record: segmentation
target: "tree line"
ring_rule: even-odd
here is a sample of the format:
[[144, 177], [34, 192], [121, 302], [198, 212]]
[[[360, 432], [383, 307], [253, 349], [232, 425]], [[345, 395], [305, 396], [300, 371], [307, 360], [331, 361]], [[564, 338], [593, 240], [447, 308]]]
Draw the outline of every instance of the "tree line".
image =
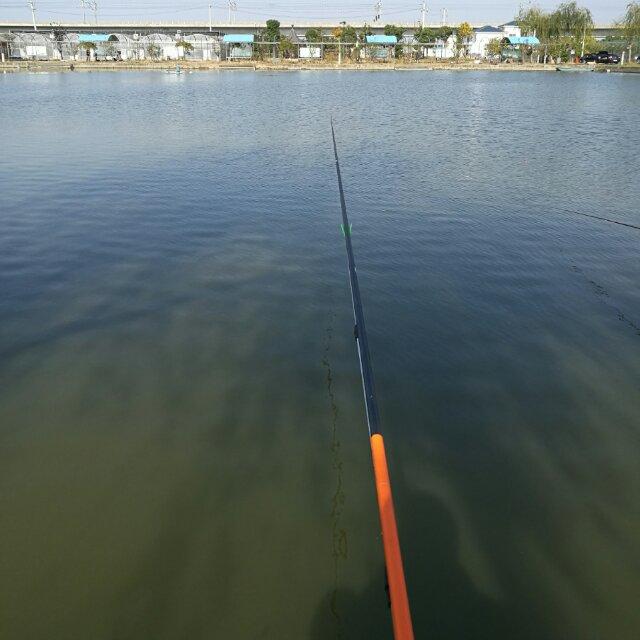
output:
[[[591, 11], [574, 0], [562, 2], [554, 11], [546, 11], [535, 5], [521, 8], [515, 19], [523, 35], [536, 36], [540, 42], [539, 47], [523, 47], [523, 56], [529, 54], [533, 57], [533, 51], [559, 59], [596, 51], [603, 47], [603, 43], [596, 40], [593, 34], [595, 25]], [[396, 36], [399, 44], [395, 47], [397, 56], [412, 52], [416, 47], [429, 47], [446, 42], [453, 37], [453, 46], [457, 56], [466, 56], [475, 31], [467, 21], [458, 26], [420, 27], [414, 31], [412, 42], [404, 42], [405, 28], [392, 24], [385, 25], [383, 34]], [[366, 24], [359, 29], [345, 23], [326, 34], [319, 28], [308, 28], [305, 33], [306, 43], [323, 44], [325, 51], [331, 52], [344, 43], [357, 47], [364, 44], [367, 36], [373, 33], [371, 27]], [[296, 44], [287, 36], [281, 34], [281, 25], [277, 19], [266, 20], [265, 28], [258, 34], [258, 40], [273, 45], [257, 45], [255, 53], [259, 56], [278, 55], [285, 58], [295, 56]], [[628, 4], [625, 15], [618, 21], [623, 40], [614, 39], [619, 48], [640, 48], [640, 0], [634, 0]], [[506, 48], [503, 39], [499, 38], [489, 43], [487, 53], [492, 56], [500, 56]], [[349, 57], [355, 53], [351, 50], [345, 50], [344, 54]]]
[[[463, 53], [473, 35], [473, 29], [470, 24], [465, 22], [456, 28], [448, 26], [419, 28], [415, 31], [412, 43], [404, 42], [406, 28], [393, 24], [384, 25], [383, 34], [390, 36], [395, 36], [398, 42], [395, 48], [396, 56], [404, 55], [405, 50], [411, 50], [412, 46], [433, 46], [438, 43], [444, 43], [454, 36], [456, 49]], [[305, 31], [305, 42], [311, 44], [321, 44], [326, 52], [334, 51], [342, 44], [352, 45], [357, 48], [366, 43], [367, 36], [374, 34], [370, 26], [366, 24], [358, 29], [346, 23], [341, 26], [332, 29], [330, 34], [325, 34], [320, 28], [310, 28]], [[273, 43], [268, 45], [256, 44], [255, 52], [260, 58], [278, 52], [283, 57], [290, 57], [294, 52], [296, 44], [287, 36], [281, 34], [280, 22], [274, 19], [266, 21], [265, 27], [257, 35], [258, 41], [262, 43]], [[355, 52], [345, 49], [344, 54], [349, 57]]]
[[[602, 43], [597, 41], [593, 35], [595, 25], [591, 11], [587, 8], [580, 6], [573, 0], [561, 4], [553, 11], [546, 11], [535, 5], [521, 8], [516, 20], [524, 35], [536, 36], [541, 44], [539, 48], [549, 55], [558, 58], [566, 58], [574, 55], [594, 52], [602, 48]], [[622, 38], [612, 39], [624, 47], [638, 47], [640, 43], [640, 2], [634, 1], [628, 4], [625, 15], [618, 21], [617, 26], [621, 28]]]

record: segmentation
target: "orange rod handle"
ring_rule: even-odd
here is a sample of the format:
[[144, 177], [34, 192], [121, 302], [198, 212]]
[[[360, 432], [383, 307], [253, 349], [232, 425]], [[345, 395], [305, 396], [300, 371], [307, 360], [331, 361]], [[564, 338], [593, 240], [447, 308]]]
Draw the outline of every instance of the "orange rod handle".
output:
[[382, 534], [391, 608], [392, 620], [395, 640], [413, 640], [414, 637], [399, 540], [383, 438], [380, 434], [375, 434], [370, 437], [378, 504]]

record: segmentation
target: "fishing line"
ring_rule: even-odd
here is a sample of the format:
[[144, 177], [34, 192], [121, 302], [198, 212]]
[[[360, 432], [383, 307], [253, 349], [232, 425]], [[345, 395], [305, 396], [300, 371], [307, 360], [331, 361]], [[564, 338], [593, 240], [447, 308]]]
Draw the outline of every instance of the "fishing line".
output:
[[608, 291], [602, 286], [587, 276], [582, 269], [575, 264], [571, 264], [571, 270], [575, 273], [581, 275], [591, 288], [594, 293], [604, 305], [616, 312], [618, 320], [628, 325], [636, 334], [640, 336], [640, 326], [626, 315], [612, 300]]
[[640, 230], [640, 226], [637, 226], [632, 224], [614, 220], [594, 215], [565, 209], [565, 212], [569, 213], [599, 220], [618, 225]]

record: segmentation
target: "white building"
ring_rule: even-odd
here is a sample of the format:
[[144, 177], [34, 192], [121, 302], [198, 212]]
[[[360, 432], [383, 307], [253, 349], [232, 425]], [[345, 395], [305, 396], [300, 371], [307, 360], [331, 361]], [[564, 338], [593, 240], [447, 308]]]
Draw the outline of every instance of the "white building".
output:
[[490, 42], [497, 39], [502, 40], [506, 35], [501, 27], [495, 27], [487, 25], [479, 28], [474, 29], [474, 36], [468, 48], [469, 54], [471, 57], [480, 58], [487, 58], [487, 48]]
[[477, 58], [486, 58], [488, 55], [487, 48], [489, 43], [493, 40], [497, 39], [502, 40], [507, 37], [521, 37], [521, 29], [516, 22], [511, 22], [498, 27], [494, 27], [489, 25], [474, 29], [474, 38], [469, 44], [468, 48], [469, 56]]
[[504, 34], [503, 38], [504, 37], [522, 37], [522, 30], [515, 20], [511, 22], [500, 26]]
[[455, 57], [455, 36], [451, 35], [447, 40], [437, 40], [435, 46], [426, 47], [426, 54], [428, 58], [443, 59], [451, 59]]

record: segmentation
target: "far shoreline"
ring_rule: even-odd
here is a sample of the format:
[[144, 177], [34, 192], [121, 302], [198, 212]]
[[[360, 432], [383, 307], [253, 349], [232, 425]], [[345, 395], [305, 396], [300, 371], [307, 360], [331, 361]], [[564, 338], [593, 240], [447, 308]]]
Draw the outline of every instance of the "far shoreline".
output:
[[[355, 63], [347, 62], [302, 62], [294, 60], [231, 62], [209, 62], [182, 60], [149, 62], [150, 61], [122, 62], [105, 61], [93, 62], [56, 61], [13, 61], [0, 63], [0, 72], [88, 72], [111, 71], [175, 71], [178, 66], [185, 71], [207, 71], [240, 70], [289, 72], [294, 71], [460, 71], [529, 72], [556, 72], [558, 66], [568, 66], [554, 64], [522, 63], [452, 62], [423, 61], [410, 63], [398, 62]], [[640, 65], [631, 65], [623, 67], [599, 67], [593, 70], [600, 73], [640, 73]]]
[[0, 63], [0, 71], [58, 71], [62, 72], [69, 71], [85, 72], [91, 71], [175, 71], [177, 66], [186, 71], [248, 70], [259, 71], [341, 71], [475, 71], [480, 70], [503, 71], [555, 71], [555, 65], [529, 64], [499, 64], [459, 62], [454, 63], [444, 62], [426, 62], [406, 63], [396, 62], [356, 63], [280, 61], [210, 62], [182, 60], [176, 61], [101, 62], [47, 61], [16, 61]]

